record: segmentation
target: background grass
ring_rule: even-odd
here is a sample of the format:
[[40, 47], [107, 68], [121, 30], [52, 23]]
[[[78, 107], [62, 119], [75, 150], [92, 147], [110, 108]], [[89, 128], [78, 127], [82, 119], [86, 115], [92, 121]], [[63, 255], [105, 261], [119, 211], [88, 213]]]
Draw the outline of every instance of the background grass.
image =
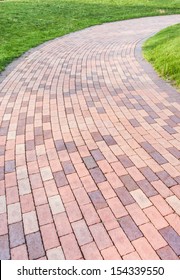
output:
[[147, 40], [143, 48], [145, 58], [150, 62], [158, 73], [164, 78], [171, 81], [176, 86], [180, 89], [180, 24], [179, 24], [172, 26], [165, 29], [161, 31], [151, 38]]
[[62, 35], [90, 26], [107, 22], [139, 17], [146, 16], [151, 16], [164, 14], [171, 14], [180, 13], [180, 0], [96, 0], [10, 0], [0, 0], [0, 72], [4, 69], [6, 65], [26, 51], [31, 48], [38, 45], [43, 42]]

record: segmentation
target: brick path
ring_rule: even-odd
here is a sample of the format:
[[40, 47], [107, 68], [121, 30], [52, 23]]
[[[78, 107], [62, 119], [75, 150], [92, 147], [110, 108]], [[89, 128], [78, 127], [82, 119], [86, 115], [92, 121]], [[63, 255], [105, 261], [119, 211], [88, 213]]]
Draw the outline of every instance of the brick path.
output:
[[101, 25], [68, 35], [45, 44], [31, 51], [18, 61], [5, 75], [0, 86], [0, 119], [1, 123], [0, 134], [0, 259], [152, 259], [178, 259], [180, 255], [180, 159], [179, 144], [180, 128], [178, 124], [180, 113], [180, 95], [170, 86], [158, 78], [149, 65], [141, 59], [141, 42], [153, 33], [180, 20], [180, 15], [131, 20]]

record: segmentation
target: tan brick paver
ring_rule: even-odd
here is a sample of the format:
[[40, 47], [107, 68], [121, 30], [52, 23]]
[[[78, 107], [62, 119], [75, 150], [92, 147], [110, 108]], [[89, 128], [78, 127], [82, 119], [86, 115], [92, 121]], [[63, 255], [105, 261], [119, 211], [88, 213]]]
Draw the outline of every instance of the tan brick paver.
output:
[[1, 79], [0, 88], [0, 259], [76, 259], [132, 259], [180, 259], [180, 156], [179, 147], [180, 95], [174, 88], [159, 79], [149, 64], [142, 59], [141, 49], [142, 41], [153, 33], [180, 21], [180, 15], [144, 18], [105, 24], [89, 28], [46, 43], [29, 52], [12, 65], [11, 70], [6, 70]]

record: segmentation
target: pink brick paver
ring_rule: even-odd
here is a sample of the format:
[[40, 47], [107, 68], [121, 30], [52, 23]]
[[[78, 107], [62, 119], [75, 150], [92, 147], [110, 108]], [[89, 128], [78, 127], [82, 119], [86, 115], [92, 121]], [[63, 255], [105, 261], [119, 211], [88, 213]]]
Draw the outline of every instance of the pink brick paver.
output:
[[0, 259], [154, 259], [180, 259], [180, 156], [179, 147], [180, 131], [179, 127], [180, 115], [180, 94], [157, 76], [148, 63], [143, 60], [141, 52], [142, 42], [148, 37], [162, 29], [180, 21], [180, 15], [136, 19], [95, 26], [48, 42], [32, 50], [14, 63], [2, 74], [0, 88]]

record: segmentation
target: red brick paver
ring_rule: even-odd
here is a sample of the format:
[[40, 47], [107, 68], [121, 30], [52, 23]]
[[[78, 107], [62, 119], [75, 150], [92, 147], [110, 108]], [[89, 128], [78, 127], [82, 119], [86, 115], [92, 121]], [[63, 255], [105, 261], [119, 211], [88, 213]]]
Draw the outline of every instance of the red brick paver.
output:
[[49, 42], [31, 51], [13, 64], [10, 70], [5, 71], [0, 83], [0, 259], [98, 259], [180, 259], [180, 161], [179, 143], [180, 135], [179, 125], [180, 115], [180, 95], [169, 85], [159, 79], [148, 63], [142, 60], [141, 49], [142, 41], [153, 33], [180, 21], [179, 15], [137, 19], [100, 25], [77, 32]]

